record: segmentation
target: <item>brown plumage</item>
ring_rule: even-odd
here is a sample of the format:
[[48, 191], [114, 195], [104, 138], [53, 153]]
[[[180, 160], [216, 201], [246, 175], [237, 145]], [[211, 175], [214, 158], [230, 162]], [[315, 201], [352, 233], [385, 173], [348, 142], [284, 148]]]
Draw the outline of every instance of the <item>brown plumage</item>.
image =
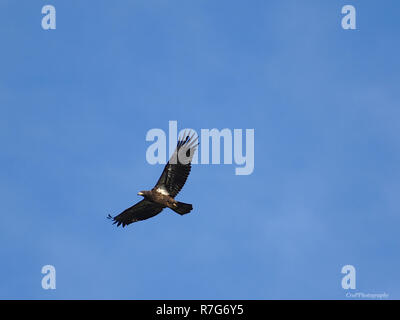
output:
[[192, 205], [177, 201], [174, 199], [183, 187], [188, 177], [191, 170], [191, 161], [198, 145], [197, 138], [193, 139], [194, 132], [190, 138], [189, 135], [184, 134], [182, 139], [178, 139], [177, 146], [174, 153], [166, 165], [159, 179], [154, 188], [149, 191], [141, 191], [137, 194], [145, 198], [113, 218], [110, 214], [108, 218], [113, 220], [115, 224], [125, 226], [134, 222], [150, 218], [160, 213], [163, 209], [167, 207], [181, 215], [187, 214], [193, 209]]

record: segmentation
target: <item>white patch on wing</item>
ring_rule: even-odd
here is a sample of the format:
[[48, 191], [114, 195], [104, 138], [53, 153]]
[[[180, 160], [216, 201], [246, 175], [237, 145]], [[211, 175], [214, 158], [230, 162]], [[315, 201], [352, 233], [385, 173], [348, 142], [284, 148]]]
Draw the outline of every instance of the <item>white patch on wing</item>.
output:
[[168, 195], [169, 197], [169, 194], [167, 190], [161, 187], [159, 188], [157, 188], [156, 191], [164, 195]]

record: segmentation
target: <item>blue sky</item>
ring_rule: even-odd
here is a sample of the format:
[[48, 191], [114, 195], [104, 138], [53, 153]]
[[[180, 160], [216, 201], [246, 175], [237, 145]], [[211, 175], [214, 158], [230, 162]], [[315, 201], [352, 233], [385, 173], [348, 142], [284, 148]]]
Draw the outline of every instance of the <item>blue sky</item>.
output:
[[[399, 2], [394, 0], [378, 1], [299, 1], [295, 0], [255, 1], [119, 1], [0, 0], [0, 258], [0, 299], [346, 299], [346, 291], [341, 286], [341, 267], [350, 264], [356, 268], [357, 293], [388, 293], [390, 298], [400, 298], [399, 214], [400, 160], [399, 103], [400, 87]], [[196, 165], [177, 200], [193, 203], [194, 211], [182, 217], [168, 210], [152, 219], [121, 228], [111, 225], [106, 214], [117, 214], [139, 200], [138, 191], [153, 187], [163, 169], [163, 165], [149, 165], [146, 161], [146, 132], [154, 127], [167, 130], [169, 120], [177, 120], [179, 129], [250, 128], [255, 130], [255, 171], [249, 176], [235, 176], [234, 165]], [[357, 9], [357, 30], [342, 30], [341, 25], [341, 7], [348, 3]], [[41, 7], [48, 3], [57, 9], [57, 30], [41, 29]], [[41, 268], [48, 263], [56, 268], [56, 290], [43, 290]]]

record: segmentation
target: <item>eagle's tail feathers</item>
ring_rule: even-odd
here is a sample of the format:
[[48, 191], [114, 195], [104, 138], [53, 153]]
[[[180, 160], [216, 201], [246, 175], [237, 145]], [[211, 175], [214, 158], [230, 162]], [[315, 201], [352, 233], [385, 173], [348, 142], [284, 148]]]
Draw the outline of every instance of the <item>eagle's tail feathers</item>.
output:
[[173, 208], [172, 209], [177, 213], [181, 215], [183, 215], [189, 213], [193, 208], [192, 204], [182, 203], [184, 202], [177, 202], [177, 206]]

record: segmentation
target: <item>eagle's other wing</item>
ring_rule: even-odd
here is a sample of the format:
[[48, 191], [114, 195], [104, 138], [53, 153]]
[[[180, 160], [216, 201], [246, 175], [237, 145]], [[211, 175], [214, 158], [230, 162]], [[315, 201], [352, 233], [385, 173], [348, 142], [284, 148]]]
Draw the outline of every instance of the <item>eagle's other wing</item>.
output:
[[114, 217], [108, 214], [108, 218], [113, 220], [115, 225], [117, 222], [117, 226], [122, 225], [124, 227], [129, 224], [138, 221], [147, 219], [152, 217], [156, 215], [162, 211], [164, 207], [160, 205], [144, 199], [131, 207], [127, 209], [118, 215]]
[[183, 138], [178, 139], [177, 146], [174, 153], [169, 161], [166, 165], [154, 189], [161, 189], [161, 191], [168, 192], [169, 195], [174, 198], [180, 191], [184, 185], [191, 170], [191, 162], [198, 145], [197, 137], [193, 140], [194, 134], [190, 137], [184, 133]]

